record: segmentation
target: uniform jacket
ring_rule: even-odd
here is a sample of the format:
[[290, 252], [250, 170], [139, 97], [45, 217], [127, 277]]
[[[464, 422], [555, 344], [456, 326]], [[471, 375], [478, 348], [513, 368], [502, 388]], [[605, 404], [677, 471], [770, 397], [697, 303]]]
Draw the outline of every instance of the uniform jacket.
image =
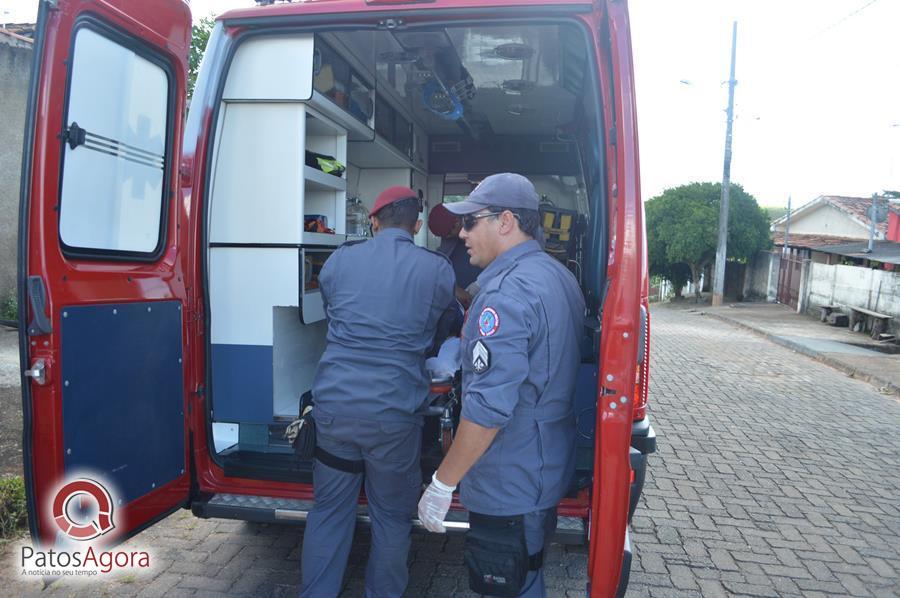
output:
[[575, 446], [574, 389], [580, 359], [579, 340], [583, 332], [585, 302], [575, 277], [560, 263], [542, 251], [533, 239], [510, 249], [494, 260], [477, 279], [481, 289], [470, 309], [463, 331], [462, 353], [463, 383], [462, 417], [487, 428], [500, 428], [493, 443], [461, 481], [461, 500], [470, 511], [494, 515], [513, 515], [554, 507], [566, 493], [574, 471]]
[[333, 415], [346, 415], [381, 421], [406, 421], [419, 418], [413, 415], [427, 395], [428, 379], [424, 366], [425, 352], [432, 344], [438, 319], [454, 299], [453, 290], [454, 276], [449, 262], [444, 256], [417, 246], [408, 232], [398, 228], [386, 228], [366, 242], [344, 245], [332, 254], [321, 269], [319, 281], [328, 322], [327, 345], [319, 364], [313, 386], [313, 394], [317, 407]]

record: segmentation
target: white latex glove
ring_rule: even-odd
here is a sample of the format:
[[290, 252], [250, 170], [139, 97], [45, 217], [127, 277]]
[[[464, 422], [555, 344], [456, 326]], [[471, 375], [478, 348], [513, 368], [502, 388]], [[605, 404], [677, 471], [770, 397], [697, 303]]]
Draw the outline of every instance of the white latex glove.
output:
[[452, 499], [452, 494], [455, 489], [442, 483], [434, 474], [430, 484], [423, 494], [418, 505], [418, 516], [425, 528], [432, 532], [441, 533], [446, 532], [443, 522], [449, 509]]

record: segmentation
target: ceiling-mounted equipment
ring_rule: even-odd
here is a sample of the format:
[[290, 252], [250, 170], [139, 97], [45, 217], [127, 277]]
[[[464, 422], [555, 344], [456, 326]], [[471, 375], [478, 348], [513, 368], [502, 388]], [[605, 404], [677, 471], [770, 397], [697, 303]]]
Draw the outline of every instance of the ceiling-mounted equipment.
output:
[[436, 78], [431, 78], [423, 85], [422, 92], [422, 98], [423, 104], [427, 110], [444, 119], [454, 121], [459, 120], [463, 115], [464, 109], [461, 101], [457, 93], [452, 89], [448, 89]]
[[497, 46], [494, 50], [494, 55], [500, 58], [508, 60], [524, 60], [529, 58], [534, 54], [534, 50], [532, 47], [522, 43], [505, 43]]

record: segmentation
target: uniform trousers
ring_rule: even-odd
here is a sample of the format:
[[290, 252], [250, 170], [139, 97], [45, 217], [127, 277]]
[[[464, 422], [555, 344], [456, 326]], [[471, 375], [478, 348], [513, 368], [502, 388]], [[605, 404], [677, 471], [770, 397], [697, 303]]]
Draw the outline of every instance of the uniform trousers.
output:
[[421, 421], [381, 422], [346, 416], [333, 416], [316, 408], [317, 445], [323, 450], [347, 460], [364, 460], [366, 475], [343, 472], [316, 461], [313, 474], [314, 505], [308, 516], [301, 556], [301, 597], [332, 598], [339, 595], [355, 529], [358, 497], [363, 478], [371, 523], [371, 547], [365, 575], [365, 597], [401, 597], [407, 585], [409, 576], [407, 560], [410, 544], [411, 521], [417, 505], [422, 483], [420, 465]]
[[[547, 550], [554, 535], [557, 523], [557, 510], [556, 507], [524, 514], [524, 527], [527, 549], [530, 556], [544, 550], [545, 561], [547, 556]], [[528, 572], [522, 589], [519, 596], [529, 598], [546, 598], [545, 580], [544, 580], [543, 565], [540, 569]]]

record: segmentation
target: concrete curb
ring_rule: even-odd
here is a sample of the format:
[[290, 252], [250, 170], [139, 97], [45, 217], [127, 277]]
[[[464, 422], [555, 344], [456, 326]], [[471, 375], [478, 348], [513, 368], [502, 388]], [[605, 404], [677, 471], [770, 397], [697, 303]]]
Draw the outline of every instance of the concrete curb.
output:
[[812, 358], [844, 373], [854, 378], [876, 386], [879, 391], [888, 390], [900, 399], [900, 387], [890, 381], [863, 371], [853, 366], [819, 351], [812, 349], [801, 344], [770, 333], [753, 326], [719, 313], [700, 311], [702, 315], [709, 316], [732, 325], [745, 329], [765, 338], [770, 341]]

